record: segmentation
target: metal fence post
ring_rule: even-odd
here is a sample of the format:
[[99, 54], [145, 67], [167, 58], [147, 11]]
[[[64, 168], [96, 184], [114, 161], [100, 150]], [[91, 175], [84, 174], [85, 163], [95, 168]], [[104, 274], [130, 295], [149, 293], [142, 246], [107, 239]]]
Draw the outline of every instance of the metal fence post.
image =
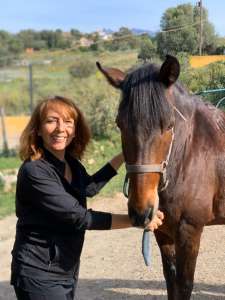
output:
[[2, 129], [3, 143], [3, 154], [8, 155], [9, 151], [8, 143], [7, 138], [6, 132], [5, 121], [4, 116], [5, 118], [4, 112], [4, 108], [2, 107], [0, 107], [0, 111], [1, 125]]

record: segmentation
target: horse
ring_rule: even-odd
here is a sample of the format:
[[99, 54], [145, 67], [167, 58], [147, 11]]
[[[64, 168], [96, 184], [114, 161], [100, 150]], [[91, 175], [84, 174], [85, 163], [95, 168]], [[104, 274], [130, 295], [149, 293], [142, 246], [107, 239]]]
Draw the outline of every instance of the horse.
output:
[[122, 145], [129, 180], [128, 195], [128, 213], [133, 225], [145, 227], [159, 207], [165, 217], [162, 225], [154, 233], [161, 254], [164, 276], [166, 281], [168, 300], [189, 300], [193, 290], [196, 262], [199, 250], [201, 236], [204, 226], [210, 225], [225, 224], [225, 113], [212, 105], [203, 101], [200, 97], [189, 93], [178, 80], [180, 72], [180, 64], [176, 57], [167, 55], [161, 66], [153, 64], [146, 64], [127, 73], [115, 68], [105, 68], [98, 61], [96, 65], [111, 85], [121, 91], [121, 99], [116, 120], [117, 125], [120, 129]]

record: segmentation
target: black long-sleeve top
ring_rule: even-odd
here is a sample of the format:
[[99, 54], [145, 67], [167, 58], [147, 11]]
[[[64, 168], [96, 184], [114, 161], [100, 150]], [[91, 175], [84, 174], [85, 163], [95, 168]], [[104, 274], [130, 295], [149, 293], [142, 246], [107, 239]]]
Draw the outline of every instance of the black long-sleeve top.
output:
[[99, 212], [87, 209], [86, 202], [86, 197], [92, 197], [117, 173], [109, 163], [107, 164], [92, 176], [88, 175], [85, 169], [80, 162], [70, 156], [65, 156], [72, 172], [72, 181], [70, 184], [64, 177], [65, 167], [65, 163], [59, 160], [52, 154], [46, 150], [44, 152], [44, 158], [33, 161], [25, 161], [20, 168], [18, 175], [16, 195], [16, 214], [18, 218], [17, 225], [16, 238], [12, 253], [13, 257], [12, 264], [12, 273], [14, 279], [18, 275], [49, 279], [60, 278], [71, 278], [77, 268], [83, 245], [85, 229], [94, 229], [98, 230], [111, 229], [111, 213]]

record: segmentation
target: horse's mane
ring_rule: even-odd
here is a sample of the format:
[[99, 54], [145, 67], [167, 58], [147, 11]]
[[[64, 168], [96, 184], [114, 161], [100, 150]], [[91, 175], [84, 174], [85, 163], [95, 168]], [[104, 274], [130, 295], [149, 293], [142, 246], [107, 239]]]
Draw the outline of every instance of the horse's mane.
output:
[[207, 123], [216, 131], [220, 130], [218, 131], [225, 133], [225, 115], [224, 111], [221, 110], [214, 106], [211, 102], [205, 101], [203, 100], [201, 96], [190, 94], [179, 82], [175, 84], [175, 88], [174, 89], [176, 97], [177, 98], [179, 97], [180, 102], [182, 103], [182, 107], [187, 113], [188, 114], [192, 111], [193, 114], [193, 111], [197, 112], [203, 116], [206, 120], [207, 118]]
[[[137, 69], [128, 74], [123, 85], [123, 97], [119, 109], [119, 114], [123, 114], [123, 121], [127, 122], [127, 126], [130, 130], [135, 131], [139, 130], [142, 134], [147, 135], [151, 132], [157, 129], [163, 130], [169, 126], [173, 117], [173, 111], [170, 106], [165, 97], [163, 84], [158, 81], [159, 67], [153, 64], [148, 64]], [[139, 123], [139, 127], [135, 126]]]
[[[162, 131], [168, 128], [173, 121], [174, 115], [172, 106], [170, 105], [165, 96], [165, 86], [158, 80], [159, 70], [159, 66], [152, 64], [146, 64], [128, 73], [123, 84], [123, 96], [119, 108], [119, 112], [118, 116], [126, 123], [126, 127], [133, 132], [147, 136], [153, 131], [159, 129]], [[213, 130], [225, 132], [225, 113], [209, 103], [202, 100], [200, 96], [192, 95], [178, 82], [174, 86], [174, 94], [175, 98], [179, 99], [179, 105], [182, 105], [182, 110], [185, 116], [189, 116], [194, 112], [198, 111], [203, 117], [207, 119], [207, 123], [211, 126]]]

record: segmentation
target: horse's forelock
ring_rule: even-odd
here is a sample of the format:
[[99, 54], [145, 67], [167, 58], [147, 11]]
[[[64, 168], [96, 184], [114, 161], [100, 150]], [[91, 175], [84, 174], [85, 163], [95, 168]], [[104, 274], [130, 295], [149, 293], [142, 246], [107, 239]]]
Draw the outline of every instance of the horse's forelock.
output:
[[162, 131], [167, 128], [171, 121], [173, 114], [172, 110], [165, 96], [165, 88], [162, 83], [158, 79], [159, 69], [156, 65], [150, 64], [152, 65], [146, 65], [139, 68], [128, 74], [123, 84], [123, 94], [121, 103], [119, 109], [119, 117], [121, 117], [126, 124], [125, 125], [128, 129], [137, 134], [148, 135], [152, 132], [158, 129]]

